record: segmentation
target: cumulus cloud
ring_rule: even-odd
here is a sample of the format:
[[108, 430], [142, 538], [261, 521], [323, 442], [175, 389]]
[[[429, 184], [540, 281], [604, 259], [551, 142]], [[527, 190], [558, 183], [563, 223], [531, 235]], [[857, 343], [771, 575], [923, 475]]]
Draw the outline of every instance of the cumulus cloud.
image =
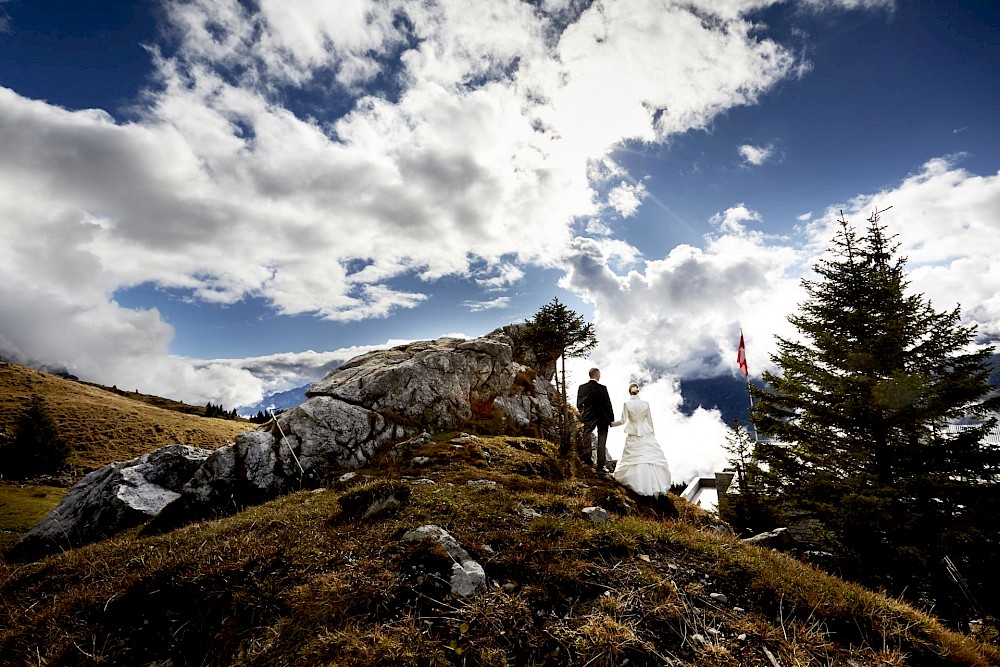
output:
[[760, 166], [767, 162], [772, 160], [775, 156], [775, 150], [773, 144], [769, 144], [762, 146], [757, 146], [749, 144], [742, 145], [738, 148], [738, 152], [745, 165], [754, 166]]
[[611, 190], [607, 195], [608, 206], [623, 218], [628, 218], [635, 214], [642, 202], [648, 193], [644, 184], [641, 181], [634, 184], [623, 182]]
[[[555, 268], [574, 247], [574, 229], [581, 218], [608, 229], [606, 215], [632, 216], [645, 194], [640, 181], [615, 166], [596, 179], [592, 168], [625, 142], [665, 142], [679, 133], [707, 127], [720, 113], [755, 101], [802, 66], [791, 49], [762, 36], [745, 14], [770, 2], [553, 1], [542, 4], [502, 0], [483, 6], [462, 0], [427, 3], [351, 0], [336, 3], [220, 0], [162, 0], [164, 46], [149, 46], [155, 69], [150, 87], [137, 96], [127, 122], [99, 109], [69, 111], [0, 87], [0, 218], [6, 243], [0, 246], [0, 341], [9, 356], [66, 366], [82, 376], [190, 400], [231, 404], [263, 389], [262, 380], [247, 369], [171, 356], [172, 327], [158, 312], [123, 308], [113, 300], [118, 291], [141, 284], [177, 291], [196, 303], [229, 304], [254, 296], [284, 315], [308, 314], [345, 322], [388, 316], [396, 310], [419, 307], [442, 276], [482, 279], [483, 290], [501, 289], [520, 279], [525, 264]], [[672, 283], [670, 276], [723, 263], [715, 251], [685, 248], [625, 279], [626, 289], [650, 295]], [[638, 251], [623, 242], [605, 237], [593, 247], [617, 271], [638, 260]], [[609, 207], [599, 197], [612, 173], [624, 185], [610, 190]], [[740, 264], [730, 269], [756, 280], [753, 267]], [[493, 277], [478, 274], [481, 266], [502, 267]]]
[[891, 208], [879, 217], [900, 244], [899, 253], [908, 259], [907, 266], [912, 291], [924, 294], [940, 310], [949, 310], [960, 304], [965, 322], [976, 324], [983, 340], [1000, 338], [1000, 238], [996, 233], [996, 221], [1000, 219], [1000, 173], [982, 176], [970, 173], [960, 166], [961, 156], [945, 156], [926, 161], [919, 171], [906, 177], [898, 184], [875, 193], [860, 195], [844, 205], [830, 207], [823, 215], [810, 223], [806, 232], [811, 243], [819, 244], [832, 236], [842, 209], [849, 222], [862, 229], [867, 226], [866, 219], [876, 210]]
[[517, 266], [508, 262], [504, 262], [495, 269], [496, 275], [486, 278], [477, 278], [476, 283], [488, 291], [493, 291], [505, 289], [520, 281], [525, 275], [523, 270]]
[[[891, 187], [831, 206], [790, 237], [769, 236], [755, 229], [762, 223], [760, 214], [739, 203], [715, 215], [711, 221], [717, 232], [705, 237], [703, 247], [678, 246], [662, 258], [647, 258], [638, 269], [618, 272], [606, 249], [591, 239], [577, 239], [570, 261], [570, 270], [562, 284], [594, 304], [596, 333], [600, 342], [591, 359], [578, 361], [572, 380], [584, 382], [589, 365], [601, 366], [603, 379], [623, 398], [629, 381], [648, 385], [643, 396], [652, 403], [658, 436], [679, 479], [709, 473], [725, 460], [723, 449], [727, 428], [716, 411], [700, 411], [688, 418], [681, 414], [678, 379], [736, 374], [735, 354], [741, 328], [745, 335], [750, 369], [754, 376], [774, 368], [769, 356], [776, 351], [775, 336], [793, 339], [798, 335], [786, 319], [793, 307], [807, 297], [800, 284], [828, 248], [836, 232], [841, 211], [862, 234], [872, 211], [893, 207], [882, 214], [881, 221], [898, 238], [900, 255], [907, 257], [911, 291], [924, 294], [941, 311], [961, 305], [964, 322], [977, 325], [982, 343], [1000, 339], [1000, 240], [995, 232], [995, 221], [1000, 218], [1000, 175], [978, 176], [960, 167], [960, 156], [933, 159]], [[621, 448], [624, 438], [612, 435], [612, 447]]]

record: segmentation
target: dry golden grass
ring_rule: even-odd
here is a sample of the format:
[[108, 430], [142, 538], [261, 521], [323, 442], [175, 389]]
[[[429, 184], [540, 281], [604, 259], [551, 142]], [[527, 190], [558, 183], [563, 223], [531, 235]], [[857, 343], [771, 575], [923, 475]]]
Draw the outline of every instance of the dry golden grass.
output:
[[163, 399], [124, 392], [69, 380], [14, 364], [0, 362], [0, 429], [9, 436], [13, 434], [16, 422], [34, 396], [40, 397], [56, 422], [59, 432], [72, 449], [68, 463], [77, 471], [74, 476], [113, 461], [127, 460], [169, 444], [177, 443], [212, 449], [232, 441], [237, 434], [256, 427], [248, 422], [198, 417], [190, 413], [204, 409]]
[[[946, 629], [930, 616], [785, 557], [708, 529], [714, 518], [674, 497], [681, 518], [668, 520], [612, 483], [557, 458], [554, 444], [531, 439], [495, 437], [460, 448], [441, 438], [414, 453], [431, 458], [427, 466], [386, 462], [367, 468], [346, 485], [329, 479], [326, 489], [299, 492], [218, 520], [199, 522], [152, 537], [137, 531], [35, 563], [0, 565], [0, 655], [13, 664], [218, 665], [672, 665], [755, 666], [985, 666], [1000, 664], [1000, 653]], [[474, 598], [454, 598], [449, 593], [450, 557], [434, 544], [400, 542], [403, 531], [428, 523], [444, 526], [485, 570], [489, 586]], [[606, 525], [591, 524], [581, 512], [599, 498], [621, 508]], [[390, 493], [402, 498], [402, 503], [365, 516], [362, 505]], [[468, 487], [467, 480], [491, 479], [504, 487], [493, 491]], [[713, 591], [727, 595], [728, 603], [711, 598]], [[435, 484], [414, 485], [414, 479], [430, 479]]]

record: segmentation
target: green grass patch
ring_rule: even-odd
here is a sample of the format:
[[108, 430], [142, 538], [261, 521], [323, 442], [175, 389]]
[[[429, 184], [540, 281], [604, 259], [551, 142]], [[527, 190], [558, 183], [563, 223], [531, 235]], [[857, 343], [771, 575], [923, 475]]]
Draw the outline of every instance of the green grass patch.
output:
[[13, 484], [0, 484], [0, 551], [4, 551], [18, 541], [22, 535], [32, 528], [56, 506], [68, 490], [63, 488], [47, 486], [21, 486]]

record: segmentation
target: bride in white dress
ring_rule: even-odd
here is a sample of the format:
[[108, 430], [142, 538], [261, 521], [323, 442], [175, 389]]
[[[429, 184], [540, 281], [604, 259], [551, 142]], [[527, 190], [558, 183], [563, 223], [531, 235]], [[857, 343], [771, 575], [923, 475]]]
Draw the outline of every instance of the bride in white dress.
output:
[[671, 475], [666, 458], [655, 437], [650, 411], [649, 404], [638, 397], [639, 387], [635, 382], [629, 385], [630, 398], [624, 405], [621, 419], [610, 424], [612, 427], [625, 425], [626, 439], [621, 457], [617, 463], [613, 474], [616, 481], [630, 488], [637, 493], [644, 496], [655, 496], [666, 495], [671, 485]]

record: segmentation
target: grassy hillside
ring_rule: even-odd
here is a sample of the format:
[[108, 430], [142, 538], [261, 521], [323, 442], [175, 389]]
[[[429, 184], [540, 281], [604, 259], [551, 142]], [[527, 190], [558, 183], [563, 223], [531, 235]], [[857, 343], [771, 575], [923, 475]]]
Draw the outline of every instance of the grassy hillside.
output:
[[[176, 528], [143, 529], [31, 564], [0, 564], [0, 655], [14, 665], [514, 665], [912, 666], [1000, 664], [1000, 652], [945, 629], [931, 617], [895, 601], [837, 579], [780, 554], [748, 545], [718, 531], [712, 517], [674, 497], [671, 504], [640, 502], [611, 481], [558, 459], [555, 445], [534, 439], [494, 437], [459, 445], [442, 437], [413, 453], [429, 461], [382, 461], [347, 481], [327, 480], [325, 488], [299, 492], [227, 517]], [[400, 541], [404, 531], [430, 523], [446, 528], [484, 569], [489, 580], [486, 590], [473, 598], [452, 598], [448, 581], [453, 561], [438, 545]], [[581, 511], [595, 504], [612, 511], [609, 523], [592, 524]], [[467, 486], [474, 480], [490, 480], [503, 486], [495, 490]]]
[[69, 380], [14, 364], [0, 362], [0, 431], [12, 436], [16, 422], [34, 396], [40, 397], [54, 418], [60, 434], [73, 449], [68, 462], [77, 471], [76, 475], [112, 461], [127, 460], [168, 444], [177, 443], [213, 449], [230, 441], [239, 433], [255, 427], [250, 423], [193, 416], [204, 409], [156, 397], [120, 392], [115, 389]]

